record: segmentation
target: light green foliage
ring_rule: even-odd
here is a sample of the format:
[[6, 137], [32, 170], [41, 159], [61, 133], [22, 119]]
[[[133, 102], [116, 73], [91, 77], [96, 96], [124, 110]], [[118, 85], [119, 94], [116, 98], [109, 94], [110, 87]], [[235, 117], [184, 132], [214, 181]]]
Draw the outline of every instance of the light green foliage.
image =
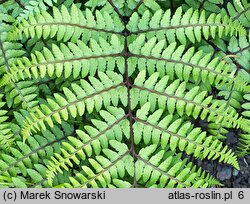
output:
[[189, 48], [184, 54], [185, 47], [181, 46], [177, 47], [175, 43], [171, 43], [167, 48], [163, 49], [163, 48], [166, 43], [165, 41], [159, 41], [156, 45], [156, 38], [152, 38], [146, 44], [145, 40], [145, 36], [141, 35], [129, 47], [133, 56], [127, 61], [132, 65], [133, 69], [137, 65], [139, 70], [147, 68], [149, 73], [151, 74], [155, 71], [154, 67], [157, 67], [157, 71], [159, 71], [162, 76], [166, 74], [170, 77], [171, 81], [176, 77], [182, 80], [188, 81], [192, 75], [194, 81], [197, 82], [199, 81], [206, 82], [217, 85], [220, 83], [220, 85], [224, 84], [228, 81], [227, 85], [235, 82], [234, 88], [241, 90], [249, 91], [249, 87], [244, 82], [241, 78], [234, 78], [234, 72], [230, 71], [230, 66], [225, 63], [224, 61], [220, 61], [219, 58], [215, 58], [211, 59], [211, 54], [203, 54], [202, 50], [195, 53], [195, 49], [193, 47]]
[[95, 16], [88, 8], [84, 13], [73, 4], [69, 12], [63, 4], [59, 10], [57, 7], [53, 7], [53, 14], [51, 15], [47, 12], [43, 10], [35, 15], [29, 15], [28, 19], [23, 19], [19, 24], [19, 25], [12, 35], [10, 35], [10, 39], [22, 39], [24, 36], [32, 38], [36, 36], [38, 39], [42, 37], [45, 39], [48, 38], [52, 38], [56, 36], [57, 41], [61, 41], [66, 42], [70, 40], [73, 42], [80, 38], [81, 35], [85, 36], [87, 42], [92, 36], [106, 35], [105, 32], [120, 32], [124, 29], [120, 19], [116, 16], [112, 18], [107, 12], [96, 11]]
[[[35, 132], [41, 129], [46, 129], [45, 122], [51, 127], [55, 126], [53, 120], [60, 124], [62, 120], [67, 121], [70, 115], [74, 118], [78, 115], [82, 117], [85, 111], [85, 106], [89, 113], [93, 113], [94, 108], [98, 113], [103, 106], [107, 107], [112, 104], [114, 105], [118, 105], [119, 99], [124, 91], [124, 87], [121, 87], [122, 81], [122, 76], [112, 72], [107, 72], [108, 76], [102, 72], [99, 72], [100, 80], [96, 78], [90, 76], [89, 79], [90, 83], [85, 80], [80, 80], [80, 85], [76, 84], [71, 84], [71, 90], [65, 87], [63, 89], [63, 95], [55, 93], [53, 98], [47, 98], [47, 101], [40, 105], [40, 107], [33, 108], [37, 111], [30, 113], [26, 116], [26, 121], [21, 131], [22, 136], [26, 139], [31, 133], [31, 131]], [[126, 105], [126, 102], [123, 103]]]
[[[236, 169], [240, 168], [237, 159], [250, 153], [250, 93], [249, 11], [250, 5], [246, 0], [226, 2], [222, 0], [192, 0], [164, 2], [151, 0], [100, 0], [91, 0], [75, 3], [71, 0], [21, 0], [17, 2], [12, 0], [0, 2], [0, 187], [18, 187], [115, 188], [148, 187], [156, 188], [175, 187], [211, 187], [221, 185], [219, 181], [196, 165], [197, 161], [206, 159], [230, 165]], [[239, 132], [237, 148], [235, 152], [224, 143], [228, 132], [233, 130]], [[192, 162], [186, 155], [193, 158]]]
[[206, 17], [205, 11], [200, 12], [191, 8], [189, 9], [183, 14], [181, 6], [179, 7], [173, 15], [172, 19], [170, 10], [165, 11], [159, 10], [152, 14], [149, 11], [144, 13], [142, 17], [140, 18], [137, 13], [133, 14], [129, 23], [127, 27], [132, 33], [147, 33], [150, 35], [156, 35], [158, 39], [167, 38], [169, 43], [177, 41], [174, 39], [177, 38], [182, 44], [186, 44], [187, 38], [192, 42], [195, 43], [196, 40], [200, 42], [202, 35], [206, 40], [210, 35], [213, 39], [217, 36], [221, 38], [223, 34], [226, 35], [231, 35], [239, 33], [239, 34], [246, 33], [243, 27], [235, 21], [233, 22], [227, 15], [223, 16], [220, 14], [215, 15], [214, 13]]
[[[249, 140], [249, 136], [250, 136], [249, 132], [245, 133], [240, 134], [240, 138], [239, 139], [241, 142], [239, 148], [239, 153], [240, 155], [244, 155], [248, 153], [250, 145]], [[242, 107], [244, 111], [242, 113], [243, 116], [249, 118], [250, 116], [250, 95], [248, 94], [246, 94], [243, 96], [246, 101], [243, 105], [242, 103]]]
[[87, 76], [89, 74], [93, 76], [96, 72], [96, 70], [103, 71], [113, 71], [116, 65], [119, 66], [120, 73], [124, 73], [124, 61], [121, 55], [123, 45], [121, 43], [117, 36], [112, 35], [110, 42], [108, 42], [100, 37], [98, 42], [93, 39], [89, 41], [89, 46], [82, 42], [83, 41], [78, 40], [76, 44], [70, 42], [66, 45], [67, 44], [61, 43], [59, 47], [55, 44], [51, 44], [52, 48], [50, 51], [48, 48], [44, 47], [42, 52], [37, 51], [33, 54], [31, 54], [31, 60], [26, 57], [20, 60], [17, 60], [17, 65], [13, 65], [9, 73], [5, 74], [1, 80], [1, 84], [4, 85], [8, 84], [11, 81], [19, 81], [20, 79], [24, 80], [26, 78], [44, 78], [46, 74], [50, 77], [56, 76], [58, 78], [62, 76], [66, 79], [73, 75], [74, 78]]

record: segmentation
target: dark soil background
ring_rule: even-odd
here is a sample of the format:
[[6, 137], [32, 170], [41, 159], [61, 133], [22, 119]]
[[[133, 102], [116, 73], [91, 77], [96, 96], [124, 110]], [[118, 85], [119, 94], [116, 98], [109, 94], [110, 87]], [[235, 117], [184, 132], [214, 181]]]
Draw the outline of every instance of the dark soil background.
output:
[[[232, 166], [219, 163], [217, 162], [219, 161], [205, 160], [201, 161], [199, 160], [195, 162], [197, 166], [201, 167], [216, 178], [224, 185], [223, 188], [250, 188], [250, 155], [244, 157], [240, 157], [238, 160], [240, 168], [240, 170], [239, 171], [233, 168]], [[234, 132], [229, 132], [227, 135], [227, 139], [225, 142], [229, 147], [233, 149], [236, 147], [237, 143], [237, 136]]]

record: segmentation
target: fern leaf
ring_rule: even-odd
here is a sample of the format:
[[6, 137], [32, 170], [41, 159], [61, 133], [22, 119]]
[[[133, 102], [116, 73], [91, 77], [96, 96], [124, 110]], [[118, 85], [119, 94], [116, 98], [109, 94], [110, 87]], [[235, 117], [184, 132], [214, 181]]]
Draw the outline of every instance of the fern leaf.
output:
[[[71, 115], [74, 119], [78, 115], [82, 116], [85, 111], [85, 107], [89, 113], [92, 113], [94, 108], [98, 111], [102, 108], [103, 104], [106, 107], [111, 104], [117, 105], [119, 98], [119, 94], [123, 94], [123, 91], [125, 87], [121, 87], [122, 83], [122, 77], [112, 72], [107, 75], [99, 71], [100, 80], [93, 77], [89, 77], [91, 84], [85, 80], [81, 80], [81, 85], [73, 84], [71, 85], [72, 91], [67, 88], [63, 88], [64, 96], [58, 94], [54, 94], [55, 99], [48, 98], [46, 103], [40, 105], [40, 107], [34, 108], [37, 111], [34, 113], [30, 113], [28, 117], [27, 115], [21, 133], [25, 140], [31, 133], [31, 131], [36, 132], [42, 129], [46, 129], [45, 122], [51, 127], [55, 126], [53, 120], [60, 124], [62, 120], [67, 121]], [[104, 84], [108, 80], [109, 84]]]
[[[211, 160], [233, 166], [236, 170], [240, 167], [236, 158], [250, 154], [249, 85], [249, 2], [245, 0], [228, 1], [218, 0], [192, 0], [163, 2], [151, 0], [87, 0], [83, 2], [70, 0], [33, 0], [5, 1], [0, 2], [0, 173], [0, 187], [14, 187], [27, 188], [31, 187], [78, 188], [151, 188], [216, 187], [222, 184], [195, 164], [197, 160]], [[225, 139], [231, 130], [238, 134], [238, 141], [235, 148], [225, 145]]]
[[150, 108], [150, 104], [146, 103], [138, 113], [137, 111], [137, 117], [134, 118], [135, 124], [133, 125], [134, 133], [135, 144], [139, 144], [143, 138], [144, 143], [147, 144], [152, 141], [156, 146], [160, 143], [162, 148], [165, 149], [169, 142], [170, 148], [173, 152], [177, 147], [182, 151], [184, 151], [188, 154], [193, 154], [197, 158], [203, 159], [207, 157], [209, 159], [215, 159], [219, 158], [219, 162], [220, 161], [234, 165], [237, 169], [239, 168], [237, 160], [235, 154], [226, 146], [222, 149], [222, 142], [213, 138], [212, 136], [206, 136], [206, 133], [201, 131], [200, 128], [193, 128], [190, 122], [185, 123], [180, 119], [174, 120], [172, 115], [168, 115], [160, 119], [164, 111], [160, 109], [156, 111], [151, 115], [147, 116], [148, 111], [146, 110]]
[[18, 81], [22, 79], [31, 78], [43, 78], [47, 75], [50, 77], [56, 76], [57, 78], [64, 76], [65, 80], [66, 79], [73, 75], [73, 78], [76, 78], [80, 76], [83, 78], [89, 74], [92, 76], [95, 75], [96, 71], [113, 71], [116, 65], [118, 65], [120, 72], [124, 74], [124, 66], [123, 59], [120, 55], [123, 49], [123, 46], [116, 35], [113, 35], [109, 43], [102, 38], [100, 38], [98, 43], [94, 40], [90, 40], [90, 45], [88, 46], [81, 41], [77, 41], [77, 44], [69, 43], [67, 44], [69, 45], [61, 44], [59, 48], [56, 44], [52, 44], [52, 51], [44, 47], [43, 52], [37, 52], [31, 55], [32, 60], [25, 58], [17, 61], [17, 65], [14, 64], [11, 68], [9, 73], [7, 73], [2, 77], [0, 85], [2, 86], [7, 84], [11, 81]]
[[[157, 38], [152, 38], [147, 42], [145, 43], [146, 38], [145, 35], [141, 35], [131, 44], [129, 48], [131, 52], [131, 58], [128, 59], [128, 62], [131, 67], [129, 74], [131, 75], [137, 68], [140, 71], [144, 69], [145, 65], [150, 75], [156, 71], [160, 72], [160, 76], [163, 76], [167, 74], [172, 81], [176, 77], [182, 80], [188, 81], [190, 78], [196, 82], [200, 81], [205, 82], [212, 84], [218, 85], [218, 84], [222, 85], [226, 83], [232, 84], [234, 81], [237, 86], [235, 86], [235, 90], [241, 90], [248, 91], [249, 87], [247, 86], [247, 82], [243, 81], [242, 78], [234, 78], [234, 72], [230, 71], [230, 66], [223, 61], [221, 61], [217, 58], [211, 59], [211, 54], [203, 55], [203, 52], [201, 51], [194, 53], [195, 49], [193, 48], [188, 49], [184, 54], [185, 47], [183, 46], [176, 47], [176, 43], [171, 43], [168, 47], [164, 49], [165, 44], [166, 46], [166, 41], [163, 40], [156, 43]], [[157, 70], [154, 68], [157, 67]]]
[[[34, 137], [29, 137], [26, 144], [20, 141], [17, 142], [17, 147], [11, 147], [10, 154], [6, 154], [2, 153], [0, 159], [1, 167], [0, 169], [1, 175], [9, 177], [10, 176], [19, 176], [19, 178], [26, 178], [25, 180], [35, 183], [39, 182], [45, 179], [45, 173], [47, 169], [41, 161], [49, 159], [54, 153], [54, 151], [57, 151], [60, 145], [59, 145], [62, 141], [68, 138], [63, 134], [70, 134], [62, 132], [59, 128], [55, 126], [51, 131], [46, 130], [42, 132], [43, 136], [37, 135]], [[69, 130], [72, 128], [68, 125], [64, 124]], [[13, 183], [15, 187], [18, 187], [17, 184]], [[3, 181], [1, 177], [1, 182]]]
[[37, 37], [38, 39], [42, 38], [46, 39], [56, 37], [57, 41], [63, 40], [65, 42], [69, 40], [76, 42], [82, 35], [88, 40], [93, 32], [98, 33], [98, 32], [105, 33], [115, 33], [119, 34], [123, 29], [123, 25], [118, 17], [113, 18], [106, 12], [102, 14], [101, 12], [97, 11], [95, 17], [88, 8], [85, 15], [74, 3], [69, 11], [63, 4], [60, 11], [57, 7], [53, 7], [53, 13], [52, 17], [47, 11], [42, 10], [34, 15], [30, 15], [28, 20], [23, 19], [16, 29], [9, 37], [11, 40], [23, 39], [24, 37], [31, 38]]
[[[148, 11], [144, 13], [141, 19], [137, 13], [133, 14], [129, 23], [127, 27], [132, 34], [147, 33], [152, 32], [160, 40], [166, 37], [169, 43], [175, 42], [177, 38], [182, 44], [186, 44], [188, 38], [193, 44], [196, 41], [201, 41], [202, 35], [206, 40], [210, 36], [214, 39], [217, 35], [220, 39], [223, 35], [223, 34], [232, 36], [234, 34], [244, 35], [246, 31], [242, 25], [238, 21], [233, 21], [227, 16], [221, 16], [221, 14], [211, 14], [207, 19], [206, 16], [205, 11], [200, 12], [191, 8], [183, 14], [181, 6], [179, 7], [173, 15], [172, 19], [170, 10], [165, 11], [159, 10], [152, 15]], [[133, 27], [130, 25], [134, 25]]]
[[[129, 151], [127, 151], [121, 155], [115, 152], [108, 149], [104, 149], [103, 152], [108, 158], [101, 156], [96, 156], [96, 159], [89, 159], [90, 166], [82, 166], [83, 171], [76, 173], [76, 177], [70, 177], [70, 180], [73, 185], [67, 183], [63, 184], [67, 187], [71, 187], [84, 188], [88, 187], [97, 188], [101, 188], [110, 187], [112, 184], [120, 188], [127, 188], [132, 187], [130, 183], [123, 180], [117, 179], [119, 175], [119, 177], [123, 178], [125, 174], [125, 169], [127, 164], [128, 158], [133, 158], [129, 155]], [[112, 154], [112, 159], [108, 156]], [[131, 162], [130, 165], [134, 165]], [[91, 166], [93, 169], [92, 171]]]
[[[97, 155], [99, 155], [102, 149], [107, 148], [109, 141], [113, 140], [118, 141], [122, 141], [123, 135], [128, 135], [128, 129], [123, 127], [129, 122], [125, 120], [126, 116], [123, 110], [109, 107], [109, 111], [114, 113], [119, 112], [120, 115], [114, 116], [110, 113], [106, 111], [102, 111], [100, 112], [102, 116], [107, 122], [103, 122], [99, 120], [92, 120], [92, 123], [97, 127], [85, 126], [86, 133], [80, 130], [76, 131], [79, 138], [72, 137], [68, 137], [69, 142], [63, 144], [63, 149], [61, 147], [62, 155], [56, 154], [52, 157], [48, 167], [47, 176], [49, 184], [52, 185], [52, 182], [55, 175], [58, 172], [62, 173], [62, 169], [68, 170], [68, 166], [73, 166], [72, 161], [78, 165], [82, 162], [80, 161], [92, 156], [93, 152]], [[106, 116], [109, 115], [109, 117]]]
[[170, 114], [176, 113], [182, 116], [186, 114], [187, 116], [191, 116], [196, 119], [200, 117], [203, 121], [206, 117], [208, 121], [213, 121], [217, 123], [221, 123], [225, 127], [241, 127], [245, 129], [248, 129], [249, 122], [242, 118], [240, 118], [236, 111], [232, 107], [228, 107], [224, 110], [225, 104], [223, 101], [215, 100], [212, 101], [212, 96], [206, 97], [207, 93], [204, 91], [199, 93], [199, 87], [197, 86], [186, 92], [186, 83], [184, 82], [181, 83], [180, 80], [176, 80], [172, 83], [168, 84], [169, 77], [164, 77], [158, 81], [159, 73], [152, 74], [146, 81], [146, 71], [142, 71], [135, 80], [135, 82], [131, 91], [131, 98], [132, 104], [131, 108], [134, 109], [138, 104], [143, 105], [148, 101], [155, 105], [150, 106], [152, 112], [156, 107], [156, 103], [163, 110], [167, 109]]
[[[201, 186], [205, 187], [212, 186], [220, 183], [210, 175], [206, 175], [205, 172], [199, 171], [195, 171], [197, 168], [190, 163], [188, 163], [186, 159], [184, 160], [181, 159], [181, 154], [176, 155], [171, 151], [160, 150], [156, 151], [158, 146], [153, 144], [149, 146], [140, 150], [139, 154], [137, 156], [138, 159], [135, 164], [136, 170], [137, 168], [136, 177], [137, 181], [141, 184], [143, 184], [148, 187], [150, 187], [156, 183], [160, 183], [154, 187], [158, 187], [162, 188], [166, 187], [171, 188], [175, 187], [179, 188], [186, 187], [194, 187]], [[198, 180], [193, 180], [194, 176]]]

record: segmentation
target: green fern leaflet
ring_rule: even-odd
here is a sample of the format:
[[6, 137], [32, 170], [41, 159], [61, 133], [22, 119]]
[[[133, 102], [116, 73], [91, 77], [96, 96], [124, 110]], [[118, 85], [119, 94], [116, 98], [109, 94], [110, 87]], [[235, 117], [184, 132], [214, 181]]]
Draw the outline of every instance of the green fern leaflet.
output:
[[[24, 187], [111, 188], [152, 187], [156, 188], [211, 187], [222, 185], [218, 180], [190, 160], [196, 161], [206, 159], [230, 165], [239, 170], [238, 157], [250, 154], [250, 91], [249, 12], [250, 4], [243, 0], [228, 2], [225, 8], [218, 7], [224, 1], [207, 1], [202, 3], [196, 0], [174, 1], [177, 5], [151, 0], [106, 0], [96, 1], [92, 0], [76, 3], [72, 0], [65, 1], [57, 0], [25, 0], [8, 3], [4, 1], [0, 3], [0, 171], [0, 187]], [[229, 131], [239, 132], [236, 151], [225, 144], [225, 139]], [[202, 127], [197, 120], [206, 123], [206, 128]]]

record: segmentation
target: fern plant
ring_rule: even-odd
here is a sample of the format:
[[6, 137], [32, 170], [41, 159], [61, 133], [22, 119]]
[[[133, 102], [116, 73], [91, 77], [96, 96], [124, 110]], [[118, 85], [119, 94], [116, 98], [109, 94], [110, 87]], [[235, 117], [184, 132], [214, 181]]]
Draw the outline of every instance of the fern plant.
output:
[[[189, 160], [187, 154], [195, 159], [207, 159], [231, 165], [239, 170], [238, 158], [250, 153], [249, 58], [249, 24], [250, 4], [245, 1], [204, 1], [188, 0], [184, 1], [124, 0], [79, 1], [41, 0], [21, 0], [19, 1], [0, 1], [0, 8], [0, 109], [0, 187], [49, 187], [86, 188], [117, 187], [121, 188], [140, 187], [211, 187], [222, 185], [219, 181]], [[227, 134], [231, 130], [239, 131], [236, 152], [229, 148], [224, 142]], [[207, 123], [205, 128], [200, 125], [199, 120]], [[220, 4], [227, 4], [222, 10]]]

